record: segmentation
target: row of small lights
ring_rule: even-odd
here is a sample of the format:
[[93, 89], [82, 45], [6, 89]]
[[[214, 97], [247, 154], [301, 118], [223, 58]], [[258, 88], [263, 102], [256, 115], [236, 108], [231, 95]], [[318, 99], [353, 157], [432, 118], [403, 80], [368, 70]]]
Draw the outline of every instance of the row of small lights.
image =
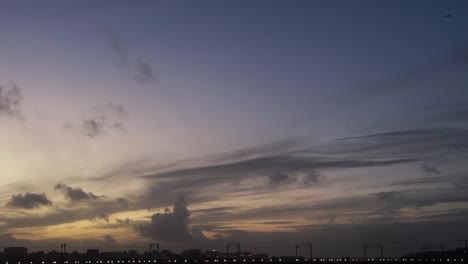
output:
[[[459, 261], [460, 262], [464, 262], [464, 259], [454, 259], [452, 260], [448, 258], [446, 259], [415, 259], [414, 258], [408, 259], [405, 258], [401, 259], [396, 258], [394, 259], [389, 258], [385, 259], [376, 259], [372, 258], [364, 259], [345, 259], [337, 258], [339, 259], [329, 258], [323, 258], [319, 259], [312, 259], [312, 261], [327, 262], [325, 261], [332, 262], [344, 262], [351, 261], [349, 262], [364, 261], [402, 261], [406, 262], [407, 261], [411, 262], [418, 261], [416, 262], [427, 261], [442, 261], [446, 260], [447, 262], [451, 261], [455, 262]], [[94, 261], [94, 263], [114, 263], [114, 261]], [[136, 260], [130, 261], [130, 260], [126, 263], [134, 263], [136, 262], [141, 263], [141, 260], [135, 261]], [[149, 263], [153, 262], [156, 263], [156, 260], [150, 261], [143, 260], [144, 263], [148, 262]], [[125, 261], [115, 261], [118, 263], [125, 263]], [[75, 264], [81, 263], [81, 261], [74, 261]], [[65, 261], [62, 263], [68, 264], [70, 261]], [[86, 263], [92, 263], [92, 261], [83, 261]], [[215, 258], [214, 262], [219, 262], [219, 260]], [[53, 264], [57, 264], [57, 261], [52, 261]], [[42, 260], [41, 264], [45, 264], [46, 262]], [[243, 259], [243, 263], [247, 261], [247, 259]], [[205, 260], [206, 263], [210, 262], [210, 260]], [[296, 259], [296, 263], [300, 261], [299, 259]], [[224, 259], [224, 262], [227, 262], [229, 260]], [[255, 259], [251, 259], [252, 262], [255, 262]], [[273, 262], [273, 259], [269, 259], [270, 262]], [[279, 262], [282, 262], [282, 259], [278, 259]], [[259, 261], [264, 262], [264, 258]], [[173, 260], [174, 264], [178, 260]], [[232, 261], [237, 262], [237, 260], [235, 259]], [[308, 259], [304, 259], [304, 261], [308, 261]], [[188, 262], [188, 260], [184, 260], [184, 262]], [[166, 261], [171, 263], [171, 260]], [[28, 263], [33, 264], [33, 261]], [[193, 261], [197, 263], [197, 260]], [[9, 264], [7, 261], [5, 264]], [[23, 262], [18, 262], [20, 264]]]

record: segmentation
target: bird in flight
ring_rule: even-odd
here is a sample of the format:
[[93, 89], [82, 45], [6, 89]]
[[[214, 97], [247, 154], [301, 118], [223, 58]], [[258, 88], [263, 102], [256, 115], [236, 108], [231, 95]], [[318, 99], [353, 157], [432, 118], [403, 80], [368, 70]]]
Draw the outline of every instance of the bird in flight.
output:
[[443, 16], [444, 19], [448, 19], [453, 18], [453, 15], [449, 14], [447, 14]]

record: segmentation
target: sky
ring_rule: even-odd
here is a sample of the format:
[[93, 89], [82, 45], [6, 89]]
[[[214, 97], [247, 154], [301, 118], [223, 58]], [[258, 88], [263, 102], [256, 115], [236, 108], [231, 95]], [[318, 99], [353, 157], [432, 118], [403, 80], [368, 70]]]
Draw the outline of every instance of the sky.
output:
[[59, 244], [66, 242], [69, 252], [98, 247], [105, 250], [146, 250], [149, 243], [159, 242], [162, 248], [178, 251], [189, 248], [224, 250], [226, 243], [240, 243], [242, 250], [273, 255], [294, 255], [295, 243], [312, 243], [317, 256], [361, 256], [363, 244], [382, 243], [387, 255], [396, 256], [420, 249], [422, 244], [444, 244], [448, 248], [462, 246], [457, 240], [467, 238], [468, 208], [468, 180], [466, 159], [468, 155], [468, 34], [468, 3], [464, 1], [209, 1], [2, 1], [0, 9], [0, 246], [27, 246], [30, 251], [58, 249]]

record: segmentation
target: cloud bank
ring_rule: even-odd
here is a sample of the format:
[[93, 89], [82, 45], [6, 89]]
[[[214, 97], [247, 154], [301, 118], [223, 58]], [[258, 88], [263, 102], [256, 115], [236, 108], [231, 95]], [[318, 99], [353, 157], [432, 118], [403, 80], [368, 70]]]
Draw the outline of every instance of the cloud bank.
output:
[[36, 193], [32, 193], [26, 192], [28, 193], [13, 195], [10, 200], [7, 204], [7, 206], [25, 209], [33, 209], [38, 208], [44, 206], [50, 206], [53, 204], [52, 203], [47, 197], [44, 193], [40, 194]]

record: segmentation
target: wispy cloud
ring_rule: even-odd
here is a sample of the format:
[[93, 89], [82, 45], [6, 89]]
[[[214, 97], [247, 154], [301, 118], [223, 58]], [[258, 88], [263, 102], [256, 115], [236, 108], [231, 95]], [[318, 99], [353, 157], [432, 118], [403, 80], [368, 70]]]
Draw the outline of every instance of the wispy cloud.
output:
[[421, 168], [422, 172], [428, 175], [429, 176], [435, 175], [439, 175], [440, 173], [439, 169], [435, 166], [426, 165], [422, 165]]
[[371, 195], [375, 195], [378, 199], [385, 201], [393, 199], [399, 195], [400, 195], [400, 192], [396, 191], [388, 191], [384, 192], [380, 192], [371, 194]]
[[22, 105], [23, 97], [20, 88], [14, 83], [7, 85], [0, 85], [0, 117], [4, 116], [5, 117], [15, 118], [21, 120], [25, 119], [22, 113]]
[[84, 135], [90, 138], [94, 138], [105, 134], [109, 130], [115, 130], [119, 131], [123, 133], [126, 132], [126, 127], [124, 123], [125, 118], [128, 114], [127, 110], [121, 105], [108, 102], [106, 105], [98, 107], [94, 107], [90, 116], [83, 119], [79, 123], [73, 122], [67, 122], [62, 126], [66, 129], [78, 129], [82, 131]]
[[158, 77], [153, 68], [146, 60], [140, 57], [136, 58], [132, 57], [129, 50], [127, 43], [123, 40], [122, 36], [117, 33], [113, 31], [108, 32], [111, 48], [118, 62], [118, 66], [131, 73], [133, 80], [139, 83], [144, 84], [153, 82], [158, 80]]
[[148, 62], [141, 58], [137, 58], [135, 62], [135, 70], [136, 74], [134, 78], [137, 82], [143, 83], [147, 83], [155, 81], [159, 78], [158, 77], [154, 71], [152, 67]]

